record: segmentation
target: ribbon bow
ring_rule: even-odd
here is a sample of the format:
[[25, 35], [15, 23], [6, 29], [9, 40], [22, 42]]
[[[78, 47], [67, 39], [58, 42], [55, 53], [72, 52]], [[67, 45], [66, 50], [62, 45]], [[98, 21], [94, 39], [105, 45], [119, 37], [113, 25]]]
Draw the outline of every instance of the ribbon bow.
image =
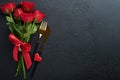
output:
[[17, 63], [18, 59], [18, 52], [20, 47], [22, 50], [22, 55], [23, 55], [26, 66], [27, 70], [28, 69], [31, 67], [32, 63], [31, 58], [29, 53], [31, 50], [31, 45], [27, 43], [25, 43], [19, 40], [15, 35], [11, 34], [9, 36], [9, 40], [15, 45], [13, 51], [13, 58]]

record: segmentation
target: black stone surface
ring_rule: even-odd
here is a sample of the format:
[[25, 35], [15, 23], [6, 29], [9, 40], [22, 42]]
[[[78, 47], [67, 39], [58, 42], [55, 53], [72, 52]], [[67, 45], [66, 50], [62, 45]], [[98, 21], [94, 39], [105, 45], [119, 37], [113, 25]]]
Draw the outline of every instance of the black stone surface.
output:
[[[120, 26], [120, 1], [118, 0], [30, 0], [35, 2], [36, 6], [36, 8], [40, 10], [46, 14], [47, 16], [46, 20], [50, 26], [51, 30], [51, 34], [42, 54], [43, 60], [38, 66], [33, 80], [120, 80]], [[0, 80], [13, 80], [13, 75], [14, 77], [16, 66], [17, 68], [17, 63], [14, 62], [12, 56], [12, 44], [8, 41], [8, 37], [9, 31], [5, 24], [5, 18], [4, 16], [0, 14]], [[2, 0], [0, 3], [1, 5], [9, 0]], [[15, 0], [12, 2], [18, 2], [21, 0]], [[31, 80], [33, 79], [28, 79]]]

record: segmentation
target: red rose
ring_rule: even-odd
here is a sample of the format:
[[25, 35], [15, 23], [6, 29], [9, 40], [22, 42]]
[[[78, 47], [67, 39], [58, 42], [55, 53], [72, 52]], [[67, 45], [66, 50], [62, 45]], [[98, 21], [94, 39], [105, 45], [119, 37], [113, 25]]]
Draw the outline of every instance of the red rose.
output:
[[34, 15], [36, 22], [37, 23], [38, 23], [44, 19], [45, 18], [45, 14], [44, 14], [41, 12], [37, 10], [34, 11]]
[[14, 11], [14, 10], [16, 6], [16, 4], [12, 3], [9, 3], [2, 5], [0, 8], [5, 14], [7, 14]]
[[33, 2], [23, 1], [25, 2], [21, 2], [21, 5], [23, 10], [28, 12], [33, 11], [34, 7], [34, 3]]
[[21, 18], [23, 22], [27, 23], [28, 22], [32, 22], [34, 18], [34, 15], [31, 13], [23, 13], [20, 15], [20, 19]]
[[15, 9], [14, 13], [14, 17], [17, 19], [19, 19], [21, 14], [23, 13], [22, 9], [20, 8], [16, 8], [18, 9]]

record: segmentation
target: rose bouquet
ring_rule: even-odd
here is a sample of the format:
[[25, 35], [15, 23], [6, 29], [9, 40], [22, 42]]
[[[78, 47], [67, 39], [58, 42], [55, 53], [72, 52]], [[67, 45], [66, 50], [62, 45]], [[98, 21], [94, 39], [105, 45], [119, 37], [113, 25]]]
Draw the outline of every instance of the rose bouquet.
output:
[[[33, 2], [25, 1], [20, 2], [17, 6], [15, 3], [10, 2], [1, 6], [0, 8], [5, 15], [6, 17], [8, 27], [11, 33], [9, 35], [9, 40], [14, 44], [13, 53], [13, 57], [14, 61], [18, 62], [18, 65], [15, 76], [17, 77], [21, 70], [22, 70], [22, 71], [24, 75], [24, 79], [26, 79], [26, 69], [28, 70], [30, 69], [32, 65], [32, 61], [30, 53], [31, 49], [31, 44], [29, 43], [31, 35], [35, 33], [36, 33], [36, 32], [39, 28], [40, 27], [42, 22], [45, 17], [45, 14], [44, 14], [38, 10], [35, 9], [35, 6]], [[34, 55], [34, 60], [40, 62], [41, 60], [40, 54], [36, 53]]]

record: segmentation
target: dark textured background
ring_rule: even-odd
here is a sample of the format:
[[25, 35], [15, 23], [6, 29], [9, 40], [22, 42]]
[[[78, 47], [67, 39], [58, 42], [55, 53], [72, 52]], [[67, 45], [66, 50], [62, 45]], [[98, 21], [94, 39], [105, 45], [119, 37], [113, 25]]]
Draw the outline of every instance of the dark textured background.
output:
[[[46, 20], [50, 26], [51, 30], [51, 34], [42, 54], [43, 60], [38, 66], [33, 80], [120, 80], [120, 26], [120, 0], [32, 0], [36, 3], [36, 8], [40, 10], [46, 14], [47, 16]], [[7, 27], [5, 25], [5, 17], [2, 15], [0, 15], [0, 80], [13, 80], [12, 78], [15, 73], [15, 69], [17, 64], [13, 61], [12, 56], [12, 50], [11, 46], [12, 44], [8, 41], [8, 37], [7, 37], [9, 32]], [[2, 4], [8, 1], [9, 0], [1, 0], [0, 4]], [[18, 0], [14, 0], [14, 2], [20, 2]]]

